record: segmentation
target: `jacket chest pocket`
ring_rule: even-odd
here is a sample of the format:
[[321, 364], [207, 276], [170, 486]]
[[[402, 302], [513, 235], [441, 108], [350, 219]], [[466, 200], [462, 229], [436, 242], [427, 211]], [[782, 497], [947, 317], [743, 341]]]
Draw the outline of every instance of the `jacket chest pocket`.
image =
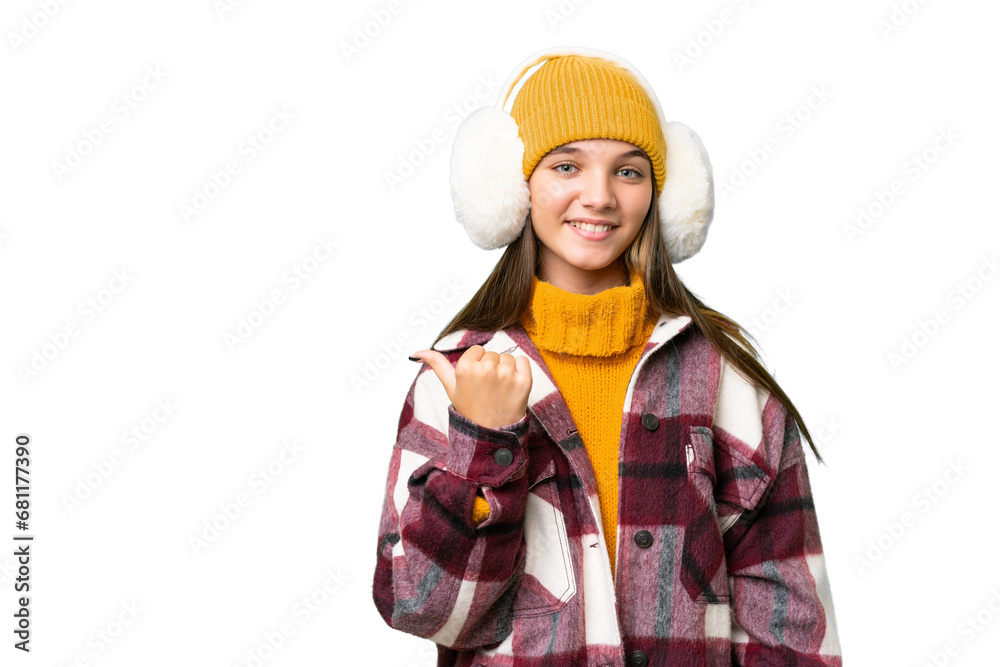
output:
[[693, 601], [704, 603], [720, 603], [729, 601], [729, 592], [725, 549], [722, 536], [739, 518], [743, 513], [756, 507], [767, 487], [769, 476], [742, 453], [731, 449], [720, 451], [715, 448], [711, 428], [703, 426], [691, 426], [685, 446], [687, 473], [688, 504], [680, 579]]
[[522, 617], [548, 614], [561, 610], [576, 593], [576, 585], [571, 548], [560, 502], [556, 473], [555, 462], [550, 459], [547, 465], [534, 474], [529, 481], [524, 521], [525, 567], [521, 583], [513, 601], [512, 613], [514, 617]]

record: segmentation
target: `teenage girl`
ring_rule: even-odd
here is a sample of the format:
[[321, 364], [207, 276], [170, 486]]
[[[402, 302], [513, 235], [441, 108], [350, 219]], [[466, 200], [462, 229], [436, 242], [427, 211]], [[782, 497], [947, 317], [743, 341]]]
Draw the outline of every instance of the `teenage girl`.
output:
[[[487, 281], [429, 348], [410, 358], [423, 362], [405, 400], [390, 461], [380, 528], [373, 593], [378, 611], [391, 627], [435, 641], [441, 665], [480, 666], [551, 665], [841, 665], [840, 648], [802, 440], [820, 457], [798, 411], [758, 359], [741, 326], [703, 304], [679, 279], [672, 266], [699, 252], [715, 207], [711, 167], [700, 139], [683, 124], [665, 121], [656, 96], [632, 65], [605, 51], [562, 48], [535, 53], [507, 80], [497, 107], [477, 111], [461, 125], [453, 150], [451, 184], [458, 218], [479, 248], [507, 248]], [[541, 62], [519, 89], [509, 113], [503, 109], [516, 82]]]

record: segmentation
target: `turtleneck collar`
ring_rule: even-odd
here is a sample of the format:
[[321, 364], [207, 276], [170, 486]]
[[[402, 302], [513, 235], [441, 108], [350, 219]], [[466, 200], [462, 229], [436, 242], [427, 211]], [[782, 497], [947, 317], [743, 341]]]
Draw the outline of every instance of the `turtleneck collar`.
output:
[[639, 271], [633, 270], [630, 276], [630, 284], [607, 289], [593, 295], [577, 294], [561, 289], [534, 276], [532, 286], [530, 306], [519, 321], [538, 348], [557, 353], [587, 356], [607, 356], [625, 353], [631, 348], [645, 343], [648, 337], [648, 321], [652, 316], [648, 309], [644, 285]]

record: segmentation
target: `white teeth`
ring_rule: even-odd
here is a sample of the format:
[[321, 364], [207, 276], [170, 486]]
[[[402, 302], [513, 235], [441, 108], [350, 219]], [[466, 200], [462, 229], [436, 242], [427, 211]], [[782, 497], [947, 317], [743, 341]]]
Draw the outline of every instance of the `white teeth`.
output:
[[612, 225], [595, 225], [586, 223], [582, 223], [574, 221], [569, 221], [572, 226], [592, 232], [603, 232], [612, 229]]

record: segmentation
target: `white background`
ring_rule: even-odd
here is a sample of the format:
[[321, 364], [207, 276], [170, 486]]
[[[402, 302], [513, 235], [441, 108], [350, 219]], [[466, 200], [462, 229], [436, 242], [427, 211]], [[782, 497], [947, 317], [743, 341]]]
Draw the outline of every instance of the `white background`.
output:
[[[846, 665], [983, 664], [992, 662], [1000, 629], [996, 534], [989, 522], [1000, 444], [995, 427], [998, 308], [996, 182], [1000, 8], [990, 2], [634, 2], [262, 2], [4, 2], [0, 56], [0, 313], [0, 374], [2, 664], [246, 665], [283, 623], [294, 631], [276, 651], [263, 650], [265, 665], [434, 665], [428, 642], [388, 629], [373, 606], [371, 588], [387, 466], [405, 393], [418, 369], [405, 356], [427, 346], [486, 278], [502, 251], [481, 252], [454, 219], [446, 170], [457, 118], [495, 100], [500, 83], [532, 52], [559, 44], [613, 51], [636, 66], [655, 88], [667, 115], [699, 133], [713, 162], [718, 206], [705, 248], [677, 269], [685, 283], [709, 305], [756, 331], [768, 366], [806, 418], [828, 465], [808, 460]], [[13, 650], [14, 437], [32, 436], [31, 656]], [[230, 160], [240, 168], [223, 188], [211, 185]], [[236, 346], [226, 342], [247, 319], [259, 324]], [[222, 512], [242, 495], [249, 501], [231, 521]], [[285, 279], [295, 267], [310, 271], [300, 284]], [[300, 451], [274, 463], [292, 440]], [[301, 598], [322, 600], [306, 615]], [[860, 207], [877, 213], [858, 226]], [[279, 471], [262, 485], [257, 470]], [[207, 191], [201, 210], [183, 215]]]

